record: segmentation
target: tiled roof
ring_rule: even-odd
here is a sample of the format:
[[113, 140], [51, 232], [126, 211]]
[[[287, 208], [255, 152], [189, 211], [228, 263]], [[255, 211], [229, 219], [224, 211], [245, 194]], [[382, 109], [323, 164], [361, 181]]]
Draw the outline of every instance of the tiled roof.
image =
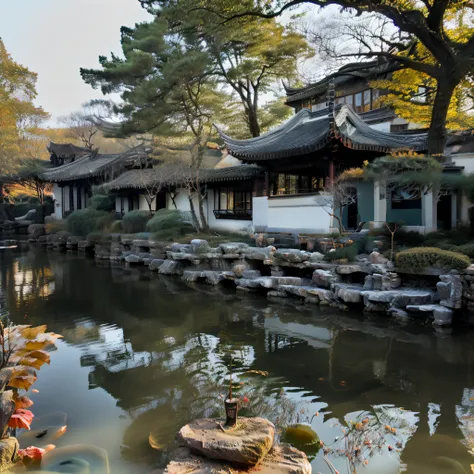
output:
[[323, 79], [319, 81], [300, 88], [285, 87], [287, 95], [287, 104], [292, 104], [296, 102], [314, 97], [327, 91], [329, 83], [333, 80], [336, 88], [351, 81], [355, 78], [373, 79], [381, 75], [395, 71], [400, 67], [395, 63], [383, 62], [375, 61], [348, 64], [342, 67], [336, 72], [327, 76]]
[[[153, 184], [160, 181], [163, 185], [179, 184], [184, 178], [187, 175], [191, 176], [193, 172], [190, 168], [188, 171], [173, 165], [165, 165], [153, 169], [131, 170], [125, 172], [111, 182], [105, 184], [104, 188], [109, 191], [125, 189], [140, 189]], [[207, 183], [250, 179], [261, 174], [263, 171], [260, 167], [253, 165], [241, 165], [224, 168], [216, 169], [199, 169], [199, 178], [202, 183]]]
[[70, 143], [63, 144], [59, 144], [50, 142], [47, 148], [50, 153], [54, 154], [58, 157], [67, 157], [84, 156], [89, 154], [92, 152], [88, 149], [83, 147], [79, 147]]
[[42, 178], [46, 181], [53, 182], [73, 181], [79, 179], [84, 179], [102, 175], [108, 178], [112, 177], [122, 171], [124, 166], [132, 163], [144, 154], [143, 150], [132, 150], [125, 153], [119, 154], [90, 155], [77, 159], [73, 162], [52, 169], [42, 174]]
[[[229, 152], [234, 156], [245, 161], [255, 161], [285, 158], [304, 155], [315, 152], [323, 148], [333, 140], [328, 108], [313, 113], [307, 109], [303, 109], [279, 127], [258, 137], [246, 140], [236, 140], [219, 131]], [[414, 134], [393, 133], [378, 131], [371, 127], [351, 108], [344, 105], [334, 113], [334, 134], [347, 148], [384, 152], [405, 148], [421, 152], [427, 148], [427, 133]]]

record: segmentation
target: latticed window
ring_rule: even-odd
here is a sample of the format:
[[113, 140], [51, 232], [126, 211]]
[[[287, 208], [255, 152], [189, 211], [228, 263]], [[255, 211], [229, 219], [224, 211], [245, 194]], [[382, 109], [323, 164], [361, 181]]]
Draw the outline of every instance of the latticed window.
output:
[[239, 219], [252, 219], [252, 191], [249, 189], [227, 188], [220, 188], [215, 191], [214, 214], [216, 218]]
[[272, 195], [283, 195], [306, 194], [318, 192], [325, 188], [325, 179], [319, 176], [284, 174], [278, 174], [273, 180], [271, 192]]

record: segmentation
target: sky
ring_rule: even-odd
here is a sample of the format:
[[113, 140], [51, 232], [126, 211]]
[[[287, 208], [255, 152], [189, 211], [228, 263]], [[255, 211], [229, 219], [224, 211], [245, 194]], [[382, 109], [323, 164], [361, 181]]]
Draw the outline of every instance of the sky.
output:
[[91, 99], [104, 97], [99, 90], [94, 90], [82, 81], [79, 72], [80, 67], [98, 67], [98, 55], [108, 55], [112, 52], [120, 53], [120, 29], [122, 25], [132, 26], [137, 22], [145, 21], [151, 18], [141, 7], [138, 0], [0, 0], [0, 36], [3, 40], [7, 50], [17, 62], [38, 73], [37, 97], [36, 104], [41, 106], [53, 116], [47, 125], [56, 126], [58, 117], [80, 109], [81, 105]]

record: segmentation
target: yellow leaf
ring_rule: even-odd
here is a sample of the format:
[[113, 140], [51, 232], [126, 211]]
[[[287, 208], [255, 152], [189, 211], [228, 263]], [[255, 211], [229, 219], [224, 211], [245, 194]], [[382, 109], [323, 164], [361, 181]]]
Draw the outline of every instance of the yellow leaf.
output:
[[264, 376], [264, 377], [268, 376], [268, 372], [264, 371], [256, 370], [251, 370], [247, 371], [248, 374], [252, 374]]
[[45, 362], [45, 361], [40, 359], [28, 357], [25, 357], [19, 361], [20, 364], [25, 366], [32, 367], [36, 369], [40, 369]]
[[45, 325], [41, 325], [43, 326], [32, 327], [28, 327], [21, 330], [20, 333], [25, 339], [36, 339], [39, 334], [43, 334], [46, 332], [47, 326]]
[[35, 376], [30, 375], [26, 375], [24, 376], [20, 376], [12, 377], [9, 382], [9, 386], [19, 389], [28, 390], [33, 384], [36, 381], [37, 377]]

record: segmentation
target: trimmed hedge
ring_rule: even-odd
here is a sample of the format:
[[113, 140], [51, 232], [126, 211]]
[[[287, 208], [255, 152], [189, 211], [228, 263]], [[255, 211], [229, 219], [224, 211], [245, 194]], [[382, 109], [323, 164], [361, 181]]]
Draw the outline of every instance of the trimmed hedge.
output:
[[134, 234], [145, 231], [147, 223], [150, 219], [149, 213], [145, 211], [134, 210], [126, 213], [123, 217], [122, 222], [122, 229], [124, 233], [130, 234]]
[[107, 211], [109, 212], [115, 210], [115, 202], [114, 198], [108, 195], [100, 194], [95, 194], [89, 199], [88, 203], [88, 207], [90, 207], [100, 211]]
[[151, 220], [149, 220], [146, 226], [146, 231], [154, 233], [153, 238], [156, 240], [174, 240], [186, 235], [194, 232], [194, 227], [187, 221], [185, 213], [177, 210], [170, 210], [162, 209], [157, 211]]
[[114, 220], [114, 214], [90, 208], [80, 210], [75, 211], [67, 218], [66, 222], [67, 230], [74, 235], [84, 237], [93, 232], [103, 232], [108, 230], [111, 226]]
[[396, 254], [396, 263], [398, 267], [409, 269], [421, 269], [430, 266], [441, 268], [461, 270], [469, 266], [471, 262], [469, 257], [460, 253], [440, 249], [433, 247], [421, 247], [405, 250]]
[[466, 255], [472, 259], [474, 259], [474, 243], [469, 243], [471, 244], [466, 244], [450, 248], [449, 250], [456, 252], [462, 253], [462, 254]]

